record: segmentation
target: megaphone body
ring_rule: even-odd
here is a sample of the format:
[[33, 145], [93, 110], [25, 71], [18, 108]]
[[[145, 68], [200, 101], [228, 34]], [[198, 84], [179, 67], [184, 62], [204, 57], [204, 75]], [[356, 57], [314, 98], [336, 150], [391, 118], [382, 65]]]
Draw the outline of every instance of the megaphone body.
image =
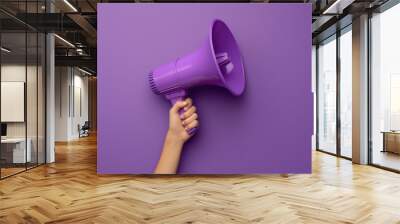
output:
[[[220, 20], [214, 20], [211, 25], [208, 38], [203, 46], [191, 53], [183, 57], [179, 57], [168, 63], [160, 66], [152, 70], [149, 74], [149, 80], [150, 86], [154, 93], [163, 95], [171, 102], [172, 106], [176, 102], [184, 99], [187, 95], [187, 90], [195, 86], [210, 85], [223, 87], [229, 90], [233, 95], [237, 96], [243, 93], [245, 86], [245, 77], [244, 68], [241, 55], [236, 41], [232, 33], [224, 22]], [[194, 134], [197, 129], [195, 128], [188, 131], [189, 134]]]

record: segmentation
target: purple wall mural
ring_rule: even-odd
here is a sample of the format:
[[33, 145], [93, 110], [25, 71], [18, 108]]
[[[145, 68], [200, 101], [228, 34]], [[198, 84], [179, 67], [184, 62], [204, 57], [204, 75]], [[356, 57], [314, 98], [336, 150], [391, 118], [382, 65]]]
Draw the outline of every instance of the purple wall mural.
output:
[[217, 3], [201, 4], [190, 3], [182, 4], [148, 4], [99, 4], [98, 15], [98, 174], [139, 174], [152, 173], [159, 158], [168, 124], [169, 101], [162, 97], [154, 94], [149, 87], [148, 74], [151, 69], [193, 51], [202, 46], [208, 34], [210, 23], [215, 19], [222, 19], [233, 32], [242, 53], [246, 75], [246, 89], [242, 96], [234, 97], [226, 90], [216, 87], [203, 87], [191, 89], [189, 93], [198, 109], [201, 125], [196, 134], [185, 146], [179, 168], [180, 174], [244, 174], [267, 173], [311, 173], [311, 140], [313, 124], [313, 105], [311, 89], [311, 4], [221, 4]]

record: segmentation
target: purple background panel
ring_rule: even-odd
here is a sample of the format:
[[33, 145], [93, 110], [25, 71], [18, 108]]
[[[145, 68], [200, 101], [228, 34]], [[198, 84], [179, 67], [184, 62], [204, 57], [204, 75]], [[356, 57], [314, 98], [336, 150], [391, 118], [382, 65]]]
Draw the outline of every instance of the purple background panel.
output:
[[208, 34], [210, 23], [216, 18], [223, 20], [231, 29], [238, 43], [243, 56], [247, 80], [245, 93], [239, 97], [232, 96], [227, 90], [216, 87], [203, 87], [192, 89], [189, 94], [193, 98], [198, 110], [201, 125], [196, 135], [185, 145], [179, 169], [180, 174], [238, 174], [273, 173], [311, 173], [311, 140], [313, 124], [313, 102], [311, 88], [311, 4], [203, 4], [146, 4], [99, 4], [98, 13], [98, 174], [139, 174], [152, 173], [159, 158], [168, 124], [169, 101], [151, 92], [148, 81], [148, 73], [151, 69], [184, 55], [202, 46]]

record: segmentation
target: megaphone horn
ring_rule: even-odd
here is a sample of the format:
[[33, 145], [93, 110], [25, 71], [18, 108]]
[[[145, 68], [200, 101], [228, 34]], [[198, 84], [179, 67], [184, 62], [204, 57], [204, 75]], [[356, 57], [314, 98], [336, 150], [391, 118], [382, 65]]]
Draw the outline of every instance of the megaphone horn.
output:
[[[232, 94], [237, 96], [243, 93], [245, 86], [245, 75], [243, 63], [239, 48], [235, 39], [231, 31], [223, 21], [216, 19], [211, 24], [208, 38], [203, 46], [195, 51], [183, 57], [178, 58], [173, 61], [153, 69], [149, 74], [149, 79], [150, 87], [154, 93], [163, 95], [174, 104], [178, 101], [184, 99], [187, 95], [187, 90], [192, 87], [203, 85], [212, 85], [224, 87], [229, 90]], [[195, 128], [188, 131], [189, 134], [194, 134], [197, 129]], [[178, 112], [183, 114], [183, 111]]]

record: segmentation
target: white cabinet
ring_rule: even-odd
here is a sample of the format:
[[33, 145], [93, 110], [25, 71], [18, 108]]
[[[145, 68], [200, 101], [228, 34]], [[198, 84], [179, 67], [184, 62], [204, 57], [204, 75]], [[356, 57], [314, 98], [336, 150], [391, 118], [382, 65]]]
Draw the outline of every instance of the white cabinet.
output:
[[[31, 151], [32, 146], [32, 142], [30, 138], [29, 137], [25, 143], [25, 138], [8, 138], [6, 139], [2, 139], [1, 142], [2, 145], [7, 145], [8, 150], [10, 147], [12, 150], [12, 163], [20, 163], [31, 162], [32, 160], [32, 155]], [[25, 149], [25, 144], [27, 143], [26, 152]]]

